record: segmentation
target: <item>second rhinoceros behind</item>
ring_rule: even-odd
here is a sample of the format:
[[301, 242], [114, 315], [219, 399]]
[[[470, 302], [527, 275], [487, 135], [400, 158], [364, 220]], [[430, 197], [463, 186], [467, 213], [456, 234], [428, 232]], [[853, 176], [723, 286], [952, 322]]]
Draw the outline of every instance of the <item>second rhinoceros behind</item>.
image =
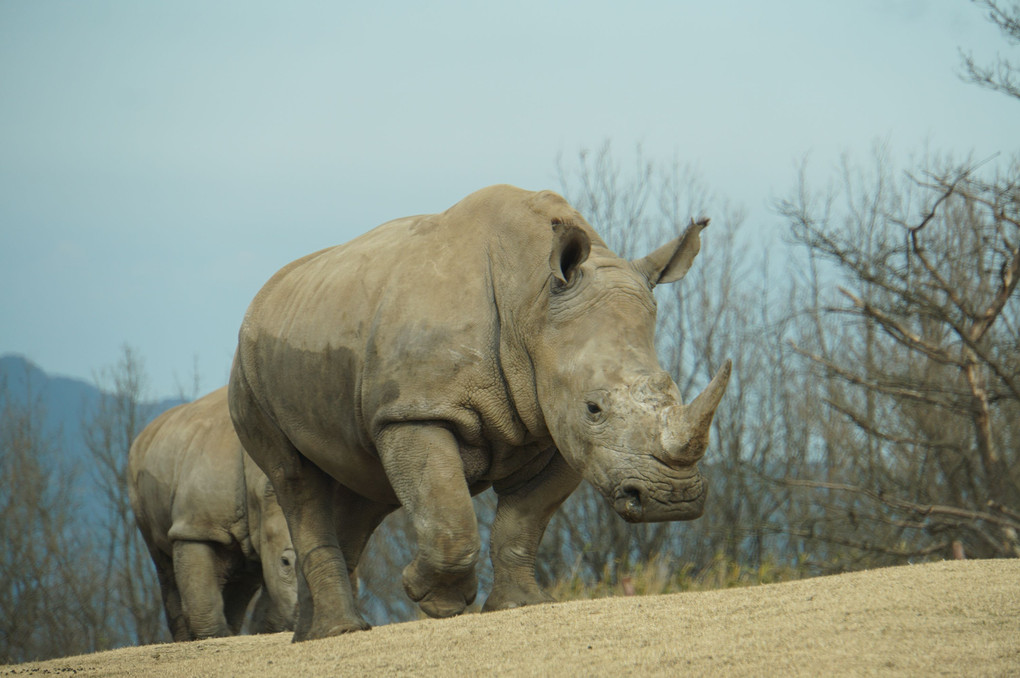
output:
[[128, 463], [128, 487], [132, 509], [157, 571], [169, 630], [175, 642], [239, 633], [249, 601], [262, 587], [252, 618], [252, 630], [257, 633], [293, 630], [298, 588], [294, 571], [295, 556], [284, 517], [267, 477], [246, 454], [231, 425], [224, 387], [195, 401], [178, 406], [160, 415], [141, 432], [130, 448]]
[[475, 597], [479, 534], [470, 496], [492, 486], [499, 499], [490, 539], [494, 581], [484, 609], [498, 609], [550, 600], [535, 581], [535, 556], [549, 518], [584, 477], [629, 521], [687, 520], [702, 515], [706, 489], [696, 464], [708, 444], [710, 424], [729, 377], [728, 362], [699, 397], [685, 406], [673, 380], [659, 367], [654, 347], [655, 308], [652, 287], [682, 278], [698, 252], [704, 220], [644, 258], [629, 262], [612, 253], [581, 215], [557, 194], [497, 186], [477, 191], [443, 213], [391, 221], [346, 244], [314, 253], [283, 268], [258, 293], [244, 318], [230, 381], [230, 409], [239, 437], [277, 489], [298, 556], [300, 609], [295, 641], [369, 628], [356, 608], [348, 579], [370, 534], [385, 515], [402, 504], [408, 512], [417, 535], [418, 554], [403, 572], [405, 590], [429, 616], [448, 616], [461, 612]]

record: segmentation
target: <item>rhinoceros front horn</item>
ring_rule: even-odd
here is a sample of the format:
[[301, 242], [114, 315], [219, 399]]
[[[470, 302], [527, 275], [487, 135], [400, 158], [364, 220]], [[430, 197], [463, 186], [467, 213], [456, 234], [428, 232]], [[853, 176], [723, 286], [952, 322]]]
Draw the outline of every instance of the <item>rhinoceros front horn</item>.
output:
[[661, 436], [664, 461], [676, 466], [690, 466], [699, 460], [704, 454], [708, 444], [712, 420], [715, 412], [727, 387], [731, 371], [731, 361], [727, 360], [724, 366], [720, 369], [707, 387], [688, 406], [675, 406], [667, 410]]

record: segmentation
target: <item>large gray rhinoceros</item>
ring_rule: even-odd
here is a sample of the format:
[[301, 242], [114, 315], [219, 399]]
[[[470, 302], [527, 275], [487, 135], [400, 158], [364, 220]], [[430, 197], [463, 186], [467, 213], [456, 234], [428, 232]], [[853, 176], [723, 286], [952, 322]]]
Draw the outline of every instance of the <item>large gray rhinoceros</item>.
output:
[[707, 446], [711, 421], [729, 379], [728, 362], [699, 397], [686, 407], [674, 382], [658, 364], [654, 347], [655, 308], [652, 287], [682, 278], [700, 249], [699, 233], [708, 221], [692, 222], [684, 234], [642, 259], [627, 262], [611, 252], [582, 216], [557, 194], [497, 185], [474, 193], [441, 214], [402, 218], [385, 224], [346, 244], [313, 253], [284, 267], [258, 292], [243, 321], [230, 381], [230, 412], [244, 445], [275, 484], [298, 553], [299, 611], [295, 641], [369, 628], [357, 609], [346, 575], [356, 567], [364, 545], [382, 517], [402, 504], [416, 529], [418, 553], [403, 573], [404, 590], [431, 617], [457, 615], [474, 600], [480, 539], [470, 496], [492, 486], [499, 498], [490, 540], [495, 582], [483, 609], [492, 610], [548, 601], [535, 580], [535, 556], [549, 518], [583, 478], [592, 483], [627, 521], [689, 520], [702, 515], [707, 487], [696, 466]]
[[285, 520], [269, 480], [244, 451], [230, 421], [226, 386], [200, 399], [168, 410], [147, 426], [135, 440], [128, 455], [128, 490], [136, 521], [156, 567], [169, 629], [176, 642], [238, 633], [252, 596], [262, 587], [253, 615], [252, 630], [257, 633], [293, 630], [297, 599], [296, 558]]

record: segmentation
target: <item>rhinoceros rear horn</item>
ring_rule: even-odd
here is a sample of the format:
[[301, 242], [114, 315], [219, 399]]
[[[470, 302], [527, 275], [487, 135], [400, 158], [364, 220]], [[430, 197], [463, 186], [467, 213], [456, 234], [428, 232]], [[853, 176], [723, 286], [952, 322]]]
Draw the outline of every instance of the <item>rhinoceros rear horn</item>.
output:
[[590, 238], [581, 227], [574, 223], [558, 219], [554, 219], [551, 224], [553, 232], [553, 237], [549, 263], [553, 274], [560, 284], [569, 285], [573, 280], [578, 268], [589, 256], [591, 245]]
[[709, 218], [702, 218], [696, 221], [692, 219], [683, 234], [641, 259], [632, 262], [635, 269], [645, 277], [652, 286], [669, 283], [682, 279], [691, 266], [700, 249], [700, 233], [709, 223]]

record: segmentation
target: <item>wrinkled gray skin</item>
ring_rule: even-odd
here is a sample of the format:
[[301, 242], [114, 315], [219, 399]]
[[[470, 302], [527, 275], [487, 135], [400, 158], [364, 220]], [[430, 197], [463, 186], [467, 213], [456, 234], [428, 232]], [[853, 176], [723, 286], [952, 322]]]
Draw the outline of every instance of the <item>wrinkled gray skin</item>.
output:
[[296, 559], [286, 522], [268, 478], [245, 453], [230, 422], [226, 386], [198, 400], [168, 410], [146, 427], [134, 442], [129, 453], [128, 483], [131, 505], [157, 571], [168, 625], [175, 642], [239, 633], [249, 601], [260, 590], [260, 596], [253, 612], [252, 631], [257, 633], [293, 630], [297, 598]]
[[683, 277], [698, 251], [703, 220], [645, 258], [630, 262], [613, 254], [577, 211], [556, 194], [496, 185], [473, 194], [443, 213], [391, 221], [346, 244], [314, 253], [283, 268], [260, 290], [244, 318], [230, 381], [230, 409], [239, 437], [276, 486], [298, 555], [300, 610], [294, 640], [320, 638], [369, 627], [356, 608], [346, 575], [356, 567], [367, 539], [384, 515], [403, 504], [416, 529], [418, 553], [403, 575], [405, 591], [431, 617], [460, 614], [477, 594], [475, 567], [481, 544], [470, 496], [492, 486], [499, 498], [490, 542], [495, 583], [483, 609], [500, 609], [552, 600], [536, 585], [535, 553], [551, 515], [584, 477], [629, 521], [687, 520], [702, 515], [706, 489], [696, 465], [707, 445], [711, 420], [729, 378], [729, 363], [694, 402], [683, 406], [677, 386], [658, 364], [654, 348], [655, 306], [651, 288]]

